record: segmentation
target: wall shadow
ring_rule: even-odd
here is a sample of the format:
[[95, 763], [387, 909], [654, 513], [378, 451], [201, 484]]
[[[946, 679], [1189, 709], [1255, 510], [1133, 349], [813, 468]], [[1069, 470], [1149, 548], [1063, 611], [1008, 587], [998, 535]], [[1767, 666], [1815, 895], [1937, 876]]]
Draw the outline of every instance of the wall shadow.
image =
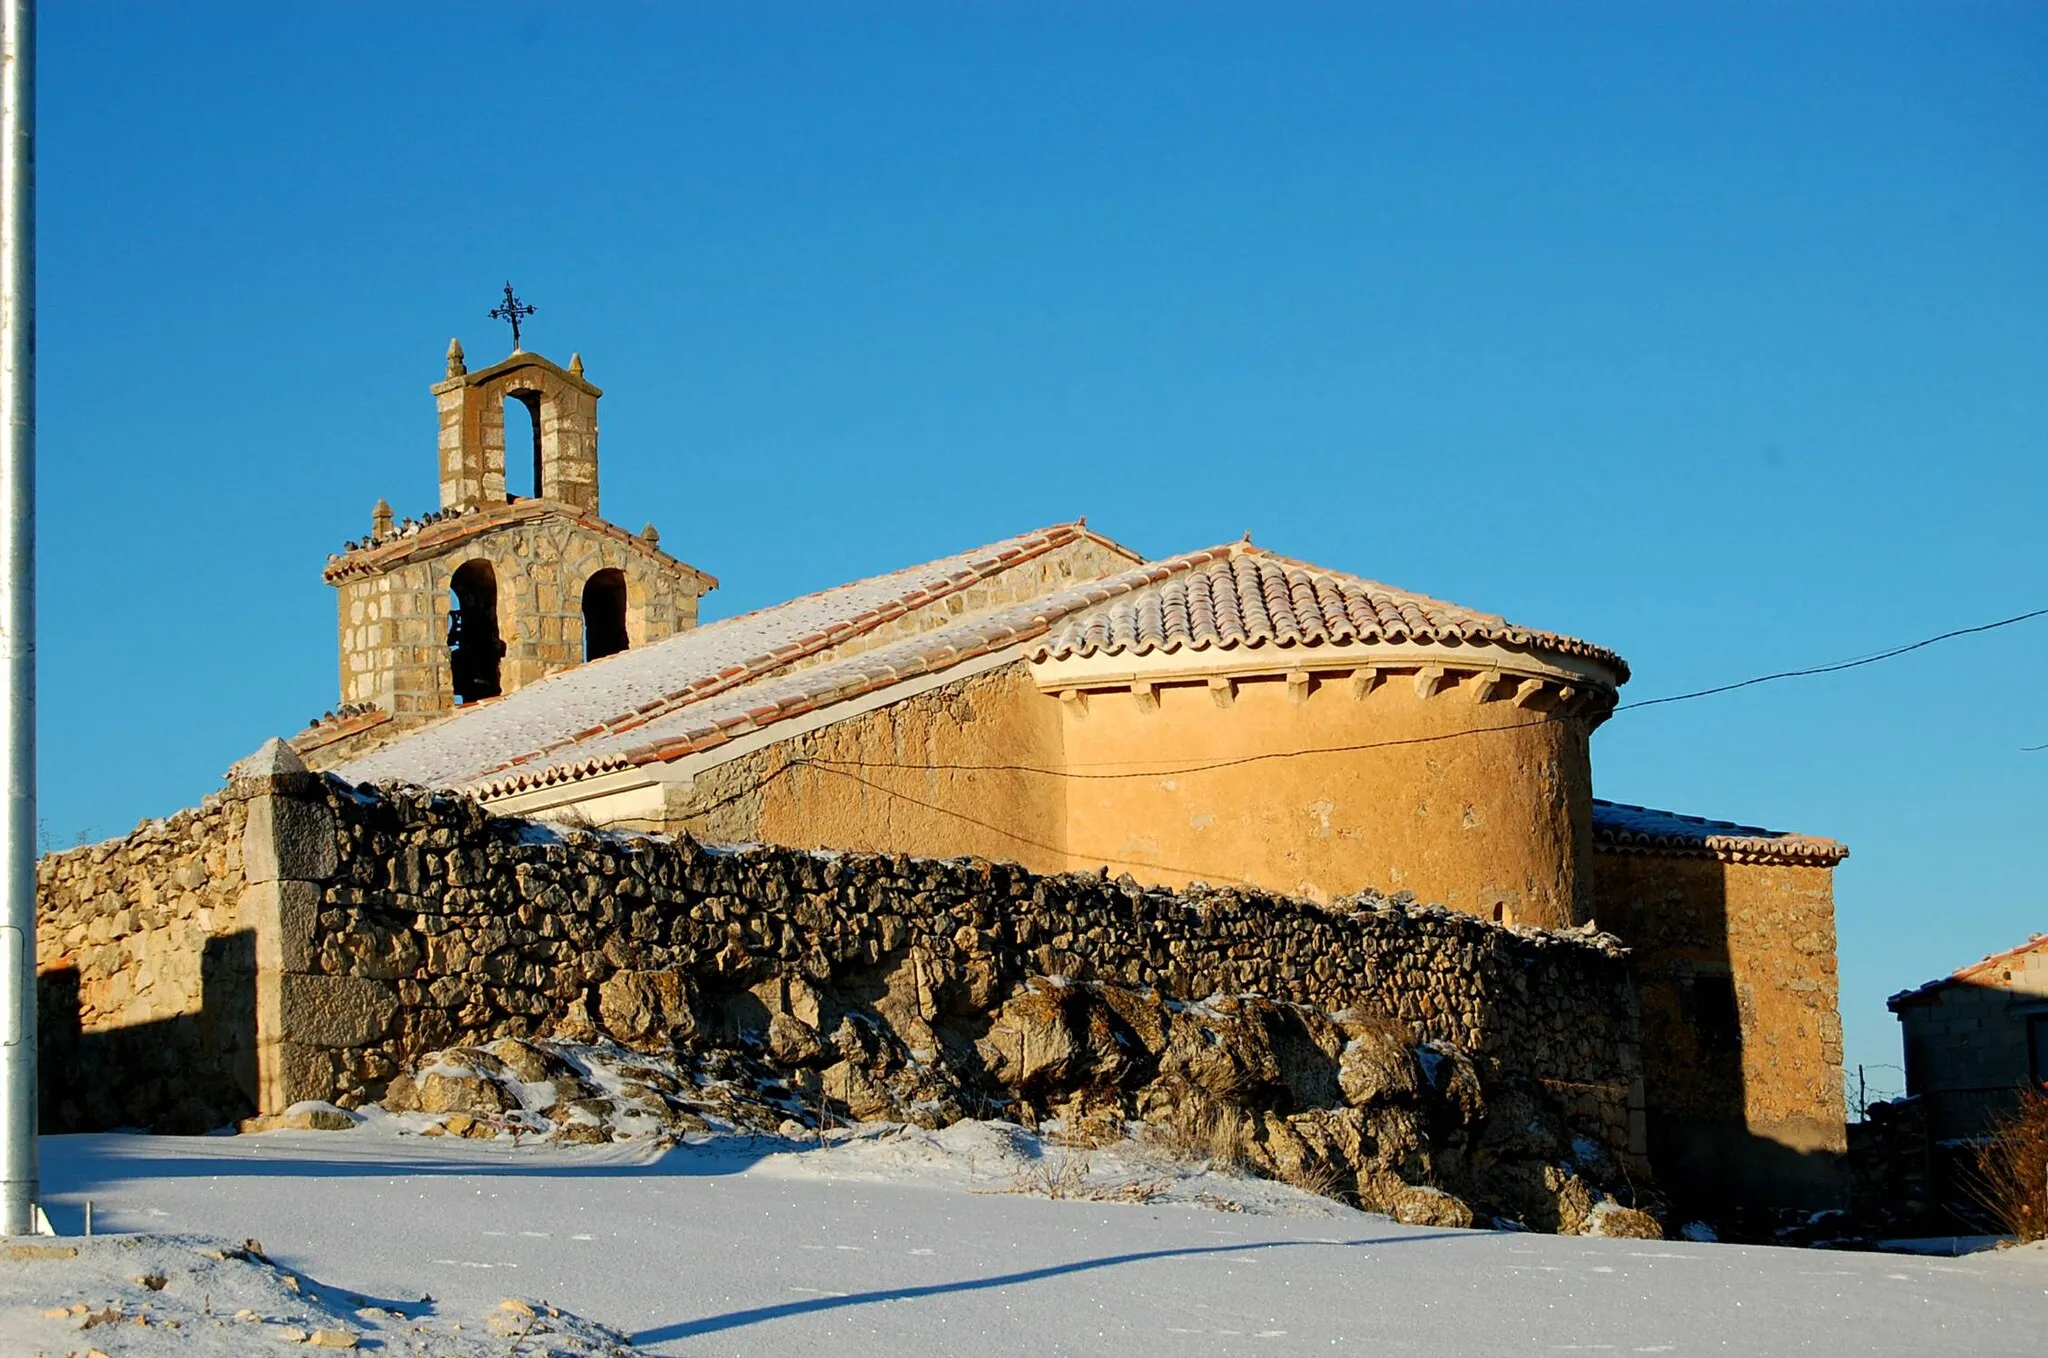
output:
[[1658, 1183], [1679, 1213], [1713, 1221], [1726, 1220], [1731, 1210], [1837, 1207], [1847, 1196], [1840, 1156], [1832, 1151], [1806, 1149], [1755, 1131], [1750, 1124], [1745, 1059], [1747, 1045], [1770, 1026], [1757, 1009], [1773, 999], [1744, 984], [1731, 947], [1730, 866], [1714, 858], [1651, 854], [1595, 853], [1595, 890], [1597, 922], [1630, 947], [1640, 1006], [1648, 1149]]
[[994, 1289], [1097, 1270], [1156, 1260], [1308, 1247], [1351, 1249], [1455, 1238], [1476, 1238], [1492, 1233], [1464, 1231], [1435, 1231], [1396, 1236], [1354, 1239], [1339, 1242], [1294, 1240], [1264, 1241], [1131, 1252], [1040, 1267], [1006, 1274], [925, 1285], [875, 1290], [839, 1296], [821, 1296], [726, 1313], [641, 1331], [631, 1336], [633, 1344], [644, 1345], [697, 1337], [792, 1317], [859, 1306]]
[[62, 964], [38, 974], [38, 1050], [40, 1129], [45, 1135], [136, 1127], [171, 1134], [197, 1134], [231, 1124], [256, 1112], [256, 956], [253, 930], [207, 938], [201, 957], [201, 1008], [196, 1012], [87, 1032], [83, 1026], [80, 974], [74, 965]]

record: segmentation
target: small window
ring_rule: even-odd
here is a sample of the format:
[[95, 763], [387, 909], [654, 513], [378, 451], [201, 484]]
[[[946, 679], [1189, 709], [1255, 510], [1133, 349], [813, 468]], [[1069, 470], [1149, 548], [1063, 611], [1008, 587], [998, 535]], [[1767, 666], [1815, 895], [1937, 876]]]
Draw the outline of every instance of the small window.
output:
[[1708, 974], [1694, 977], [1690, 985], [1690, 1018], [1700, 1049], [1704, 1052], [1738, 1052], [1742, 1046], [1740, 1013], [1732, 975]]
[[2030, 1080], [2037, 1085], [2048, 1085], [2048, 1014], [2034, 1014], [2027, 1017], [2027, 1028]]
[[498, 630], [497, 595], [494, 570], [487, 561], [473, 560], [457, 569], [451, 582], [452, 603], [447, 636], [454, 693], [458, 704], [500, 695], [500, 663], [505, 649]]
[[586, 661], [625, 651], [629, 645], [626, 623], [627, 591], [623, 573], [617, 569], [605, 569], [593, 574], [585, 585], [582, 600]]

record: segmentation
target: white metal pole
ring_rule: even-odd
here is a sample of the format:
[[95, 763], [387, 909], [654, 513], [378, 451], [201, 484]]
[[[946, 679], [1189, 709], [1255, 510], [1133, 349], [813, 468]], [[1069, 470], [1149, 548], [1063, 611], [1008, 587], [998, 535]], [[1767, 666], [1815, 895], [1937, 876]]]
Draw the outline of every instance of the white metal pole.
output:
[[0, 807], [0, 1233], [19, 1235], [35, 1231], [39, 1193], [35, 952], [36, 880], [34, 525], [35, 324], [34, 257], [34, 0], [0, 0], [0, 333], [0, 787], [4, 787], [4, 807]]

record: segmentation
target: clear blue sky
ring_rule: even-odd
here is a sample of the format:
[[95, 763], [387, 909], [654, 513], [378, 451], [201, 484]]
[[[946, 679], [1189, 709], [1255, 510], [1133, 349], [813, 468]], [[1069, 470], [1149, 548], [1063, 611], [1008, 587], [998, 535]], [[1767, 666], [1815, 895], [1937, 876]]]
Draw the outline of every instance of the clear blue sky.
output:
[[[1290, 6], [149, 5], [68, 0], [43, 5], [41, 88], [42, 791], [50, 840], [105, 836], [197, 800], [234, 758], [336, 703], [333, 600], [319, 568], [383, 495], [403, 514], [435, 505], [433, 383], [452, 334], [481, 365], [508, 347], [485, 313], [507, 276], [539, 307], [528, 342], [603, 384], [605, 509], [723, 580], [710, 617], [1076, 516], [1152, 555], [1239, 537], [1614, 646], [1635, 664], [1634, 699], [1852, 655], [2048, 604], [2041, 518], [2048, 496], [2048, 8], [1986, 5]], [[1844, 838], [1838, 900], [1850, 1062], [1898, 1061], [1884, 996], [2048, 928], [2048, 751], [2048, 619], [1854, 672], [1618, 716], [1595, 739], [1600, 795]]]

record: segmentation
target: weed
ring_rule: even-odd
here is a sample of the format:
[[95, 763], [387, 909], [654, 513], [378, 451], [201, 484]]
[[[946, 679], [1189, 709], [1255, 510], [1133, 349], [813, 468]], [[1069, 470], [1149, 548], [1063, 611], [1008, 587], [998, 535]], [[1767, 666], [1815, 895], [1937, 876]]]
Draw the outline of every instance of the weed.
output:
[[1975, 1172], [1966, 1186], [1971, 1195], [2002, 1228], [2023, 1243], [2048, 1238], [2048, 1090], [2030, 1088], [2022, 1091], [2016, 1109], [1993, 1122], [1990, 1135], [1974, 1150]]
[[1204, 1100], [1182, 1103], [1162, 1122], [1148, 1125], [1149, 1135], [1159, 1146], [1177, 1159], [1205, 1162], [1212, 1168], [1227, 1171], [1240, 1171], [1247, 1165], [1243, 1146], [1248, 1123], [1243, 1113], [1233, 1106]]

